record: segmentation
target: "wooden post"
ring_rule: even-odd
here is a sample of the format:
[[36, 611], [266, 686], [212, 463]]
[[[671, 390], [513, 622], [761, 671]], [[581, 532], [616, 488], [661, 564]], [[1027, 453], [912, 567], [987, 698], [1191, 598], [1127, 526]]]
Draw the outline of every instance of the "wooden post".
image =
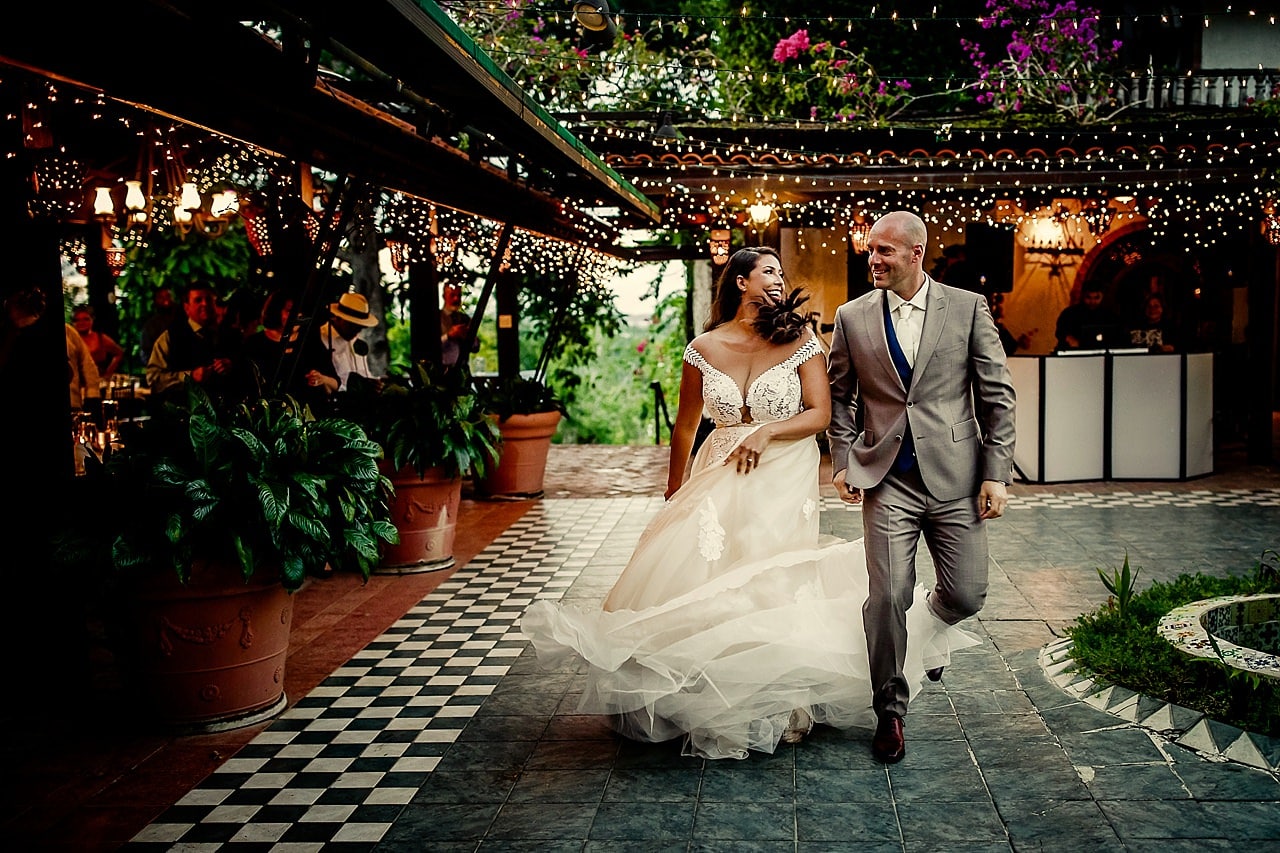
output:
[[442, 349], [440, 337], [440, 311], [441, 297], [438, 274], [434, 258], [426, 243], [411, 245], [406, 278], [409, 296], [411, 358], [414, 362], [423, 361], [437, 365], [442, 359]]
[[[489, 271], [484, 283], [480, 298], [468, 329], [468, 333], [461, 345], [463, 353], [469, 353], [473, 346], [489, 300], [493, 293], [496, 281], [501, 274], [503, 258], [509, 245], [513, 227], [510, 223], [504, 223], [500, 231], [490, 263]], [[501, 353], [499, 353], [499, 372], [502, 373], [501, 360]], [[518, 372], [518, 358], [516, 368]]]

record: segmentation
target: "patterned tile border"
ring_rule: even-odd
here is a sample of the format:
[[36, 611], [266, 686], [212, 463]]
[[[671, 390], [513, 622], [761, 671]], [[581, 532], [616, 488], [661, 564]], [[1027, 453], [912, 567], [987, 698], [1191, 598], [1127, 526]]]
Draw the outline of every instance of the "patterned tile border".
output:
[[[1280, 604], [1280, 595], [1236, 596], [1221, 597], [1194, 602], [1174, 609], [1160, 620], [1157, 629], [1159, 634], [1181, 651], [1195, 658], [1220, 659], [1230, 667], [1280, 680], [1280, 656], [1230, 642], [1224, 638], [1223, 628], [1237, 624], [1241, 632], [1249, 634], [1247, 626], [1254, 627], [1260, 641], [1265, 627], [1269, 630], [1273, 641]], [[1214, 621], [1223, 621], [1223, 625], [1213, 629], [1212, 640], [1210, 628]]]
[[1073, 492], [1019, 494], [1015, 491], [1010, 500], [1010, 511], [1028, 508], [1062, 508], [1126, 506], [1131, 507], [1187, 507], [1213, 505], [1218, 506], [1246, 505], [1280, 507], [1280, 489], [1239, 489], [1218, 491], [1202, 490], [1177, 490], [1158, 489], [1149, 491]]
[[[1127, 507], [1150, 508], [1208, 506], [1239, 506], [1280, 507], [1280, 489], [1237, 489], [1222, 491], [1198, 490], [1185, 491], [1159, 490], [1136, 492], [1123, 490], [1103, 493], [1093, 492], [1065, 492], [1020, 494], [1016, 492], [1010, 495], [1009, 511], [1038, 508], [1067, 509], [1086, 507]], [[861, 511], [860, 505], [845, 504], [833, 496], [824, 496], [821, 505], [822, 511]]]
[[1101, 681], [1088, 671], [1078, 670], [1070, 654], [1072, 643], [1068, 637], [1043, 646], [1039, 656], [1040, 666], [1048, 678], [1069, 695], [1086, 704], [1155, 733], [1168, 741], [1193, 750], [1209, 760], [1231, 761], [1280, 774], [1280, 739], [1249, 732], [1211, 719], [1200, 712], [1139, 694], [1126, 688]]

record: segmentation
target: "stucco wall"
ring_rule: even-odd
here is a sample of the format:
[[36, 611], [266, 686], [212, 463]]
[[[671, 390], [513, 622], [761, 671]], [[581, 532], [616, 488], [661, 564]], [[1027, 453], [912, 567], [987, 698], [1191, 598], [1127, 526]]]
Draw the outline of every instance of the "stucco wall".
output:
[[1210, 27], [1201, 29], [1201, 70], [1221, 69], [1252, 70], [1260, 66], [1264, 69], [1280, 68], [1280, 37], [1277, 33], [1277, 27], [1268, 23], [1266, 15], [1252, 20], [1228, 18], [1224, 16], [1215, 16]]

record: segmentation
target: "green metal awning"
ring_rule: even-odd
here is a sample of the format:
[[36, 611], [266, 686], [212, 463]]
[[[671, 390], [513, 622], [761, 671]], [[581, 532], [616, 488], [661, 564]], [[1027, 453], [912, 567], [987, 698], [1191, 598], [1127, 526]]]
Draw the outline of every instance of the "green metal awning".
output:
[[[610, 251], [616, 229], [658, 222], [661, 211], [520, 89], [435, 3], [406, 0], [364, 0], [359, 3], [239, 0], [214, 5], [193, 0], [126, 0], [116, 4], [80, 4], [71, 17], [59, 3], [24, 6], [22, 20], [0, 28], [0, 63], [100, 92], [106, 97], [222, 134], [303, 162], [495, 220]], [[356, 70], [349, 79], [319, 72], [319, 59], [326, 51]], [[126, 151], [102, 151], [102, 160], [129, 163]], [[600, 211], [613, 211], [614, 221], [602, 221]]]

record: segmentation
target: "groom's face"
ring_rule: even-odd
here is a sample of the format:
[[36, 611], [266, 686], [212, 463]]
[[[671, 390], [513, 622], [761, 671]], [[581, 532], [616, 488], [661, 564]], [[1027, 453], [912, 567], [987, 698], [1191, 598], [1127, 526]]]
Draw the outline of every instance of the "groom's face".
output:
[[923, 255], [923, 246], [911, 243], [904, 230], [894, 224], [878, 222], [873, 227], [868, 241], [869, 255], [868, 261], [875, 287], [897, 293], [905, 298], [913, 296], [920, 283], [919, 265]]

